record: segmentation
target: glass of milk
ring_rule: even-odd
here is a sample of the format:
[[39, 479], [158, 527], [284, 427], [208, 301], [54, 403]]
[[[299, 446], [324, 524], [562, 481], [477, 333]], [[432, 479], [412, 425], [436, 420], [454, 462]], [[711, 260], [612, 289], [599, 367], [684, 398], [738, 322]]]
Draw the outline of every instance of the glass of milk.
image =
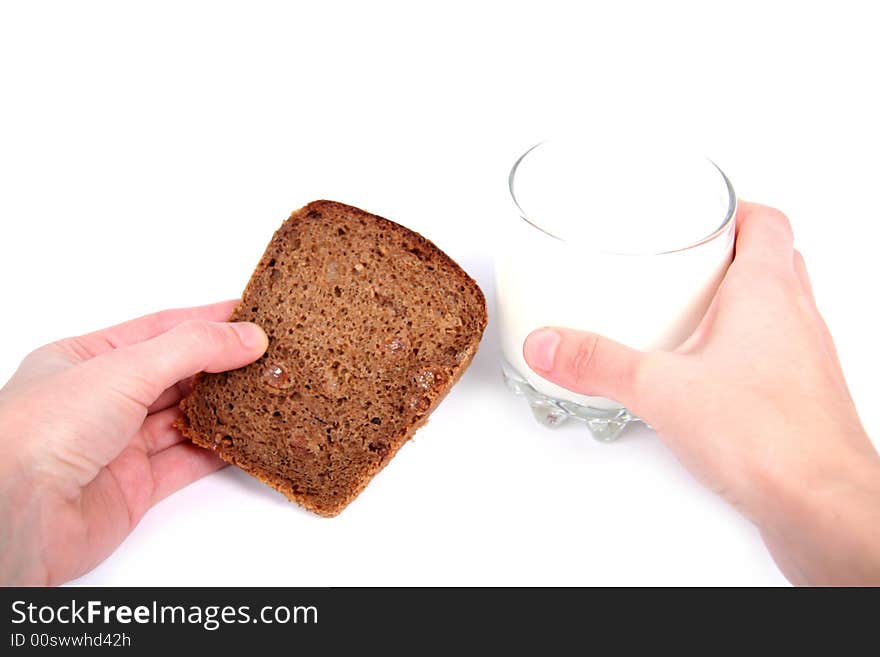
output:
[[525, 398], [539, 422], [553, 428], [572, 418], [584, 422], [594, 438], [612, 441], [627, 424], [638, 420], [615, 400], [577, 394], [554, 384], [535, 373], [524, 361], [523, 345], [528, 333], [543, 326], [559, 326], [594, 332], [641, 350], [673, 350], [681, 344], [700, 323], [732, 259], [735, 231], [736, 196], [726, 175], [712, 162], [699, 154], [681, 152], [680, 147], [596, 135], [544, 141], [530, 148], [514, 164], [508, 181], [516, 212], [503, 227], [495, 261], [496, 289], [503, 358], [502, 369], [508, 387]]

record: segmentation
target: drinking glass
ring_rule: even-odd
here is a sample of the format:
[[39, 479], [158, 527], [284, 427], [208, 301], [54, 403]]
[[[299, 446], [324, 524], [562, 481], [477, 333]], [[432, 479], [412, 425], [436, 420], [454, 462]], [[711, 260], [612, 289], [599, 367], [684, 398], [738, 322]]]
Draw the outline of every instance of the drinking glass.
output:
[[701, 156], [685, 156], [672, 150], [616, 149], [613, 144], [604, 148], [577, 140], [561, 142], [567, 157], [554, 157], [550, 140], [531, 147], [517, 160], [509, 174], [509, 188], [515, 210], [500, 232], [495, 257], [495, 279], [503, 357], [502, 371], [509, 389], [525, 398], [537, 420], [547, 427], [557, 427], [569, 420], [581, 420], [595, 439], [613, 441], [625, 426], [639, 420], [616, 400], [578, 394], [550, 382], [529, 368], [523, 357], [523, 345], [528, 333], [543, 326], [559, 326], [594, 332], [640, 350], [674, 350], [694, 331], [707, 309], [731, 261], [735, 234], [736, 195], [728, 178], [713, 162]]

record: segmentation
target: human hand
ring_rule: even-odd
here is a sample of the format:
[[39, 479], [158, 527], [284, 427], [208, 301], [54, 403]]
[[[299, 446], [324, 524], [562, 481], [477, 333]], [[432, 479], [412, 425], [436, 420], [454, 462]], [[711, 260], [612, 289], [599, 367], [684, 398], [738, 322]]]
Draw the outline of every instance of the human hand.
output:
[[538, 374], [577, 393], [613, 398], [649, 423], [689, 471], [754, 521], [783, 573], [794, 583], [880, 583], [880, 460], [861, 424], [846, 384], [830, 333], [818, 311], [802, 256], [794, 249], [791, 225], [781, 212], [762, 206], [741, 202], [737, 218], [736, 255], [703, 321], [682, 346], [673, 352], [640, 352], [597, 335], [563, 328], [541, 329], [530, 334], [524, 346], [524, 358]]
[[134, 528], [148, 508], [171, 493], [224, 465], [213, 453], [186, 442], [172, 424], [179, 416], [178, 401], [187, 392], [191, 376], [201, 371], [216, 372], [242, 367], [262, 356], [268, 339], [260, 327], [250, 323], [225, 323], [238, 301], [160, 312], [93, 333], [45, 345], [27, 356], [0, 395], [0, 584], [59, 584], [86, 572], [107, 557]]

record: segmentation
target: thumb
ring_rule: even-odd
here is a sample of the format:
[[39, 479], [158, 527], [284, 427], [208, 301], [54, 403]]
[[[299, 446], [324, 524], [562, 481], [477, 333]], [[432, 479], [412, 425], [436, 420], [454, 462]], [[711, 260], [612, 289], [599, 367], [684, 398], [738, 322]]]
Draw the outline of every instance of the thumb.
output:
[[[82, 487], [93, 479], [99, 470], [119, 455], [142, 424], [150, 406], [166, 388], [200, 371], [217, 372], [241, 367], [259, 358], [267, 348], [268, 340], [261, 328], [253, 323], [226, 323], [203, 320], [187, 320], [150, 339], [104, 353], [65, 371], [64, 396], [50, 390], [54, 402], [47, 406], [56, 411], [48, 417], [59, 422], [57, 431], [50, 432], [54, 439], [43, 443], [42, 447], [55, 458], [45, 461], [59, 484], [68, 481]], [[50, 469], [60, 463], [61, 470]]]
[[638, 414], [640, 390], [640, 375], [646, 354], [596, 334], [563, 328], [547, 327], [532, 332], [526, 339], [523, 350], [524, 359], [536, 373], [554, 383], [579, 394], [610, 398]]
[[147, 407], [168, 387], [201, 371], [218, 372], [237, 368], [253, 362], [264, 353], [268, 345], [268, 337], [258, 325], [248, 322], [215, 322], [203, 320], [188, 320], [151, 339], [107, 353], [83, 364], [87, 366], [92, 365], [102, 371], [108, 384], [119, 392]]

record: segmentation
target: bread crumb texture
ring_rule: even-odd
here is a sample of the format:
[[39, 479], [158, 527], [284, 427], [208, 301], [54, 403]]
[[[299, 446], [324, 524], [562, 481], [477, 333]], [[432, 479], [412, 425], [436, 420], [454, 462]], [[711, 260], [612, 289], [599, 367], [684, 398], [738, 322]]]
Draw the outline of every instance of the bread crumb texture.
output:
[[479, 287], [461, 268], [430, 241], [404, 227], [351, 206], [329, 201], [316, 201], [293, 213], [274, 235], [230, 319], [256, 322], [270, 336], [267, 353], [253, 364], [230, 372], [198, 375], [192, 393], [181, 402], [184, 417], [176, 424], [186, 437], [269, 484], [309, 510], [328, 517], [338, 514], [369, 482], [423, 423], [467, 367], [476, 351], [487, 321], [485, 299]]

